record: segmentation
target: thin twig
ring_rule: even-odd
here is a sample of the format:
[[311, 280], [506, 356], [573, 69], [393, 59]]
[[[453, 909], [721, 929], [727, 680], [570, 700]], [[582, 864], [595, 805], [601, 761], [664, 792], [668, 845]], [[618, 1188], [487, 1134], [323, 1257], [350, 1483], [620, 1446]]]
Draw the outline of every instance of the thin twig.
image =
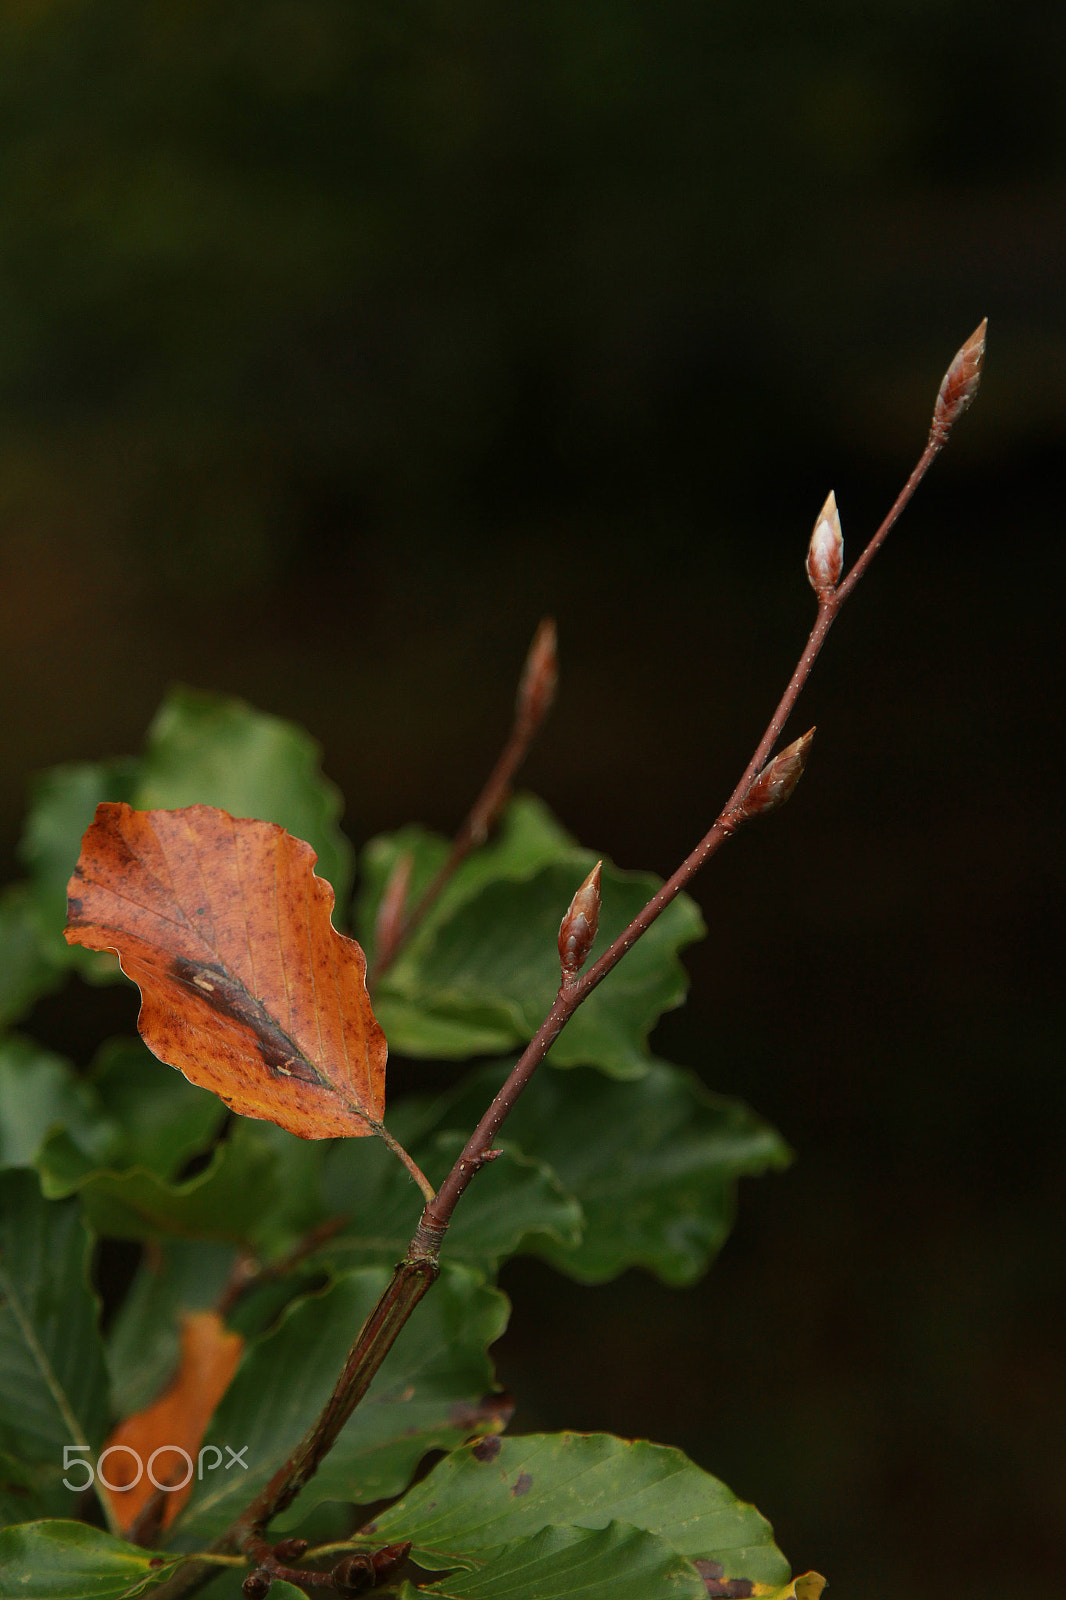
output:
[[[553, 702], [557, 679], [557, 640], [555, 623], [545, 618], [539, 625], [528, 652], [519, 685], [512, 729], [497, 761], [454, 840], [446, 860], [411, 910], [404, 914], [389, 907], [390, 915], [380, 921], [378, 944], [367, 987], [377, 983], [431, 909], [466, 857], [486, 840], [490, 830], [511, 793], [514, 778]], [[407, 877], [411, 865], [401, 857], [397, 865]], [[382, 901], [388, 901], [390, 884]]]
[[426, 1206], [410, 1255], [436, 1262], [454, 1207], [486, 1157], [500, 1126], [570, 1017], [746, 818], [744, 804], [792, 712], [831, 627], [947, 439], [952, 424], [970, 404], [977, 389], [985, 344], [986, 319], [958, 352], [946, 374], [937, 399], [930, 436], [923, 453], [893, 505], [841, 585], [820, 590], [817, 618], [792, 676], [742, 776], [706, 835], [591, 968], [578, 978], [565, 974], [551, 1009], [479, 1123], [433, 1200]]
[[[334, 1392], [317, 1421], [271, 1481], [212, 1548], [222, 1554], [255, 1542], [272, 1518], [288, 1506], [312, 1475], [361, 1397], [408, 1317], [437, 1275], [440, 1249], [455, 1207], [475, 1173], [495, 1156], [492, 1141], [527, 1083], [574, 1012], [725, 841], [745, 821], [785, 800], [797, 781], [810, 740], [809, 734], [768, 762], [768, 757], [793, 709], [832, 624], [946, 440], [952, 424], [972, 400], [979, 381], [986, 323], [982, 323], [954, 358], [938, 395], [929, 443], [889, 513], [842, 584], [832, 579], [819, 586], [809, 558], [808, 571], [819, 595], [816, 621], [785, 691], [747, 767], [707, 834], [602, 956], [581, 976], [567, 970], [565, 954], [560, 989], [547, 1015], [486, 1112], [435, 1196], [426, 1206], [406, 1256], [355, 1343]], [[190, 1594], [205, 1583], [211, 1571], [186, 1569], [158, 1592], [166, 1600]]]

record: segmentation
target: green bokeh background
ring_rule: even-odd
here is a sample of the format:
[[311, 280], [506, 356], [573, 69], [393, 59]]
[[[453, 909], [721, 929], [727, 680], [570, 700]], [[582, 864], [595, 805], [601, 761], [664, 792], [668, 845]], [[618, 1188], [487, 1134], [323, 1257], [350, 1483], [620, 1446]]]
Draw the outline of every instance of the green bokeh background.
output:
[[[527, 777], [582, 839], [626, 866], [670, 871], [732, 786], [794, 660], [813, 610], [801, 563], [813, 515], [834, 486], [853, 554], [910, 468], [946, 361], [983, 314], [992, 320], [982, 396], [835, 633], [796, 724], [820, 726], [810, 770], [788, 812], [731, 845], [696, 890], [711, 933], [690, 955], [694, 1000], [661, 1028], [656, 1047], [772, 1117], [799, 1154], [791, 1173], [745, 1186], [737, 1234], [704, 1287], [679, 1295], [635, 1278], [587, 1291], [520, 1264], [505, 1276], [517, 1309], [499, 1358], [526, 1427], [605, 1427], [681, 1445], [767, 1512], [796, 1567], [818, 1566], [842, 1595], [969, 1600], [1058, 1586], [1063, 1522], [1063, 1092], [1058, 934], [1063, 891], [1056, 720], [1064, 566], [1060, 501], [1066, 398], [1066, 14], [975, 0], [727, 3], [353, 4], [332, 0], [26, 0], [0, 17], [0, 709], [4, 738], [0, 842], [10, 872], [28, 774], [51, 763], [133, 751], [172, 680], [234, 693], [310, 727], [346, 797], [353, 841], [413, 818], [451, 830], [496, 752], [526, 641], [545, 611], [561, 624], [563, 689]], [[133, 1018], [130, 996], [72, 991], [40, 1007], [33, 1026], [48, 1043], [86, 1057], [100, 1029]]]

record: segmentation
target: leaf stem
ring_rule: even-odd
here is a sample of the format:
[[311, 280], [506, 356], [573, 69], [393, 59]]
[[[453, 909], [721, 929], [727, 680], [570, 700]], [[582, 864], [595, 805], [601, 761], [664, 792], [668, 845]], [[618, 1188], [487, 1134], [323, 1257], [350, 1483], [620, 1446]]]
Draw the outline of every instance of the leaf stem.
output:
[[374, 1124], [374, 1131], [405, 1166], [426, 1199], [432, 1202], [436, 1192], [432, 1185], [407, 1151], [382, 1124]]

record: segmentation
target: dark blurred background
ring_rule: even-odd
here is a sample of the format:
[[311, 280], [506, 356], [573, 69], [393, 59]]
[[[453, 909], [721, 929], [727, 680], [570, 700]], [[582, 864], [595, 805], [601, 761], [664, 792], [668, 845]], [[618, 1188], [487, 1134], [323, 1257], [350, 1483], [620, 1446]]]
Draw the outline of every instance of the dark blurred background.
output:
[[[770, 1116], [798, 1153], [790, 1173], [743, 1186], [737, 1231], [705, 1285], [678, 1294], [636, 1276], [590, 1291], [518, 1262], [505, 1277], [517, 1309], [499, 1358], [525, 1427], [606, 1428], [681, 1445], [769, 1515], [795, 1567], [817, 1566], [842, 1596], [966, 1600], [1057, 1588], [1066, 1513], [1062, 1070], [1057, 980], [1063, 871], [1056, 806], [1066, 364], [1066, 12], [967, 0], [727, 3], [354, 4], [333, 0], [26, 0], [0, 17], [3, 195], [0, 258], [2, 857], [10, 873], [29, 773], [55, 762], [132, 751], [172, 680], [233, 693], [307, 725], [323, 743], [356, 842], [410, 818], [453, 830], [499, 746], [527, 639], [545, 611], [559, 620], [564, 681], [526, 776], [581, 838], [624, 865], [668, 872], [705, 828], [748, 758], [814, 617], [802, 561], [815, 514], [833, 486], [853, 557], [921, 450], [940, 374], [982, 315], [991, 321], [983, 392], [831, 638], [792, 730], [820, 725], [809, 772], [789, 810], [737, 839], [695, 887], [711, 933], [690, 955], [692, 1002], [659, 1029], [657, 1048]], [[76, 1004], [51, 1001], [34, 1024], [67, 1047]]]

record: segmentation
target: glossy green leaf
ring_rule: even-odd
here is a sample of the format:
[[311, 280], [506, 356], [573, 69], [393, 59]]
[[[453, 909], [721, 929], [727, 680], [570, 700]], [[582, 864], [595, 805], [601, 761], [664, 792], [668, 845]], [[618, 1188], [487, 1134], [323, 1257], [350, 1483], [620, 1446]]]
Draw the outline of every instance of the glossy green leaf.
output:
[[[499, 1142], [504, 1154], [481, 1172], [457, 1209], [448, 1236], [446, 1257], [491, 1271], [525, 1241], [537, 1238], [563, 1248], [578, 1244], [582, 1222], [581, 1208], [542, 1161], [523, 1154], [506, 1139]], [[403, 1255], [418, 1219], [423, 1201], [403, 1168], [382, 1144], [360, 1149], [353, 1141], [336, 1141], [323, 1163], [326, 1212], [347, 1217], [347, 1223], [316, 1252], [314, 1259], [340, 1264], [368, 1261], [394, 1262]], [[440, 1182], [452, 1166], [477, 1118], [466, 1129], [458, 1130], [452, 1120], [442, 1129], [431, 1102], [403, 1102], [389, 1120], [390, 1127], [434, 1184]]]
[[[529, 1040], [555, 998], [559, 980], [557, 929], [573, 893], [596, 859], [587, 852], [572, 850], [565, 860], [539, 867], [527, 877], [487, 881], [449, 916], [401, 953], [375, 990], [375, 1010], [394, 1048], [410, 1054], [464, 1054], [506, 1050]], [[682, 896], [673, 902], [609, 977], [578, 1010], [551, 1052], [555, 1065], [594, 1065], [617, 1077], [640, 1077], [649, 1065], [646, 1037], [662, 1012], [681, 1003], [688, 983], [677, 952], [702, 934], [702, 920], [693, 902]], [[646, 874], [624, 874], [605, 864], [600, 932], [592, 957], [607, 947], [658, 888], [658, 881]]]
[[139, 1038], [109, 1040], [96, 1055], [88, 1078], [103, 1110], [115, 1127], [119, 1138], [112, 1152], [112, 1164], [120, 1168], [143, 1167], [164, 1179], [175, 1179], [189, 1158], [208, 1147], [227, 1115], [226, 1107], [216, 1096], [189, 1083], [182, 1074], [166, 1066], [148, 1051]]
[[787, 1581], [789, 1567], [773, 1543], [771, 1527], [758, 1512], [676, 1450], [639, 1441], [630, 1443], [609, 1435], [560, 1434], [484, 1440], [450, 1453], [400, 1501], [362, 1530], [369, 1540], [413, 1540], [412, 1558], [430, 1570], [477, 1565], [506, 1542], [531, 1538], [547, 1526], [560, 1525], [597, 1529], [619, 1520], [656, 1535], [682, 1557], [718, 1561], [726, 1577], [778, 1584]]
[[51, 1133], [64, 1129], [87, 1161], [103, 1161], [117, 1148], [119, 1129], [108, 1119], [92, 1086], [78, 1078], [67, 1061], [24, 1038], [9, 1036], [0, 1040], [0, 1167], [32, 1167]]
[[173, 1567], [173, 1559], [127, 1543], [85, 1523], [69, 1521], [39, 1521], [6, 1528], [0, 1535], [0, 1600], [101, 1600], [127, 1600], [150, 1591]]
[[662, 1539], [616, 1520], [603, 1529], [552, 1526], [496, 1550], [474, 1570], [456, 1570], [444, 1579], [423, 1589], [404, 1584], [399, 1600], [417, 1600], [418, 1595], [439, 1596], [444, 1600], [562, 1600], [694, 1600], [707, 1600], [707, 1590], [695, 1567]]
[[[524, 1239], [522, 1249], [539, 1255], [582, 1282], [602, 1282], [633, 1266], [645, 1267], [673, 1286], [689, 1283], [704, 1272], [728, 1235], [734, 1218], [737, 1179], [787, 1165], [790, 1153], [778, 1134], [740, 1101], [711, 1095], [692, 1074], [655, 1060], [644, 1078], [629, 1082], [610, 1081], [591, 1069], [559, 1074], [540, 1070], [525, 1090], [501, 1132], [522, 1150], [545, 1161], [584, 1210], [585, 1225], [579, 1239], [568, 1242], [546, 1235]], [[494, 1067], [472, 1076], [436, 1111], [441, 1125], [473, 1128], [503, 1080], [506, 1068]], [[473, 1197], [485, 1174], [468, 1191]]]
[[310, 842], [318, 855], [317, 872], [334, 886], [340, 918], [347, 907], [353, 868], [353, 852], [338, 823], [343, 804], [338, 790], [320, 772], [321, 749], [298, 725], [256, 710], [237, 699], [177, 687], [171, 691], [149, 728], [131, 804], [140, 809], [174, 809], [201, 803], [219, 807], [234, 815], [279, 823], [297, 838]]
[[66, 1134], [54, 1135], [45, 1145], [39, 1161], [43, 1190], [51, 1199], [79, 1193], [87, 1216], [99, 1234], [118, 1238], [147, 1239], [177, 1235], [249, 1244], [261, 1233], [275, 1192], [277, 1161], [272, 1141], [260, 1125], [241, 1121], [234, 1129], [232, 1137], [216, 1149], [205, 1169], [183, 1183], [169, 1183], [143, 1167], [126, 1170], [102, 1169], [83, 1155]]
[[42, 996], [57, 988], [62, 982], [66, 963], [57, 946], [54, 950], [44, 946], [29, 884], [18, 883], [8, 886], [0, 895], [0, 1029], [22, 1018]]
[[[298, 1502], [273, 1525], [288, 1529], [322, 1500], [368, 1502], [398, 1493], [408, 1481], [422, 1455], [430, 1449], [450, 1449], [486, 1422], [482, 1401], [494, 1384], [486, 1349], [501, 1335], [507, 1321], [508, 1301], [466, 1268], [450, 1266], [418, 1306], [349, 1423]], [[210, 1426], [205, 1443], [246, 1449], [247, 1470], [204, 1476], [180, 1525], [182, 1537], [204, 1542], [217, 1535], [245, 1501], [269, 1480], [325, 1403], [355, 1336], [390, 1279], [384, 1268], [365, 1268], [342, 1274], [330, 1288], [290, 1306], [276, 1329], [250, 1347]]]
[[42, 1198], [35, 1175], [26, 1171], [0, 1174], [0, 1451], [37, 1472], [36, 1508], [70, 1513], [76, 1497], [62, 1486], [65, 1446], [87, 1446], [94, 1452], [102, 1442], [108, 1418], [107, 1379], [97, 1321], [97, 1305], [87, 1279], [92, 1243], [76, 1202], [50, 1203]]

